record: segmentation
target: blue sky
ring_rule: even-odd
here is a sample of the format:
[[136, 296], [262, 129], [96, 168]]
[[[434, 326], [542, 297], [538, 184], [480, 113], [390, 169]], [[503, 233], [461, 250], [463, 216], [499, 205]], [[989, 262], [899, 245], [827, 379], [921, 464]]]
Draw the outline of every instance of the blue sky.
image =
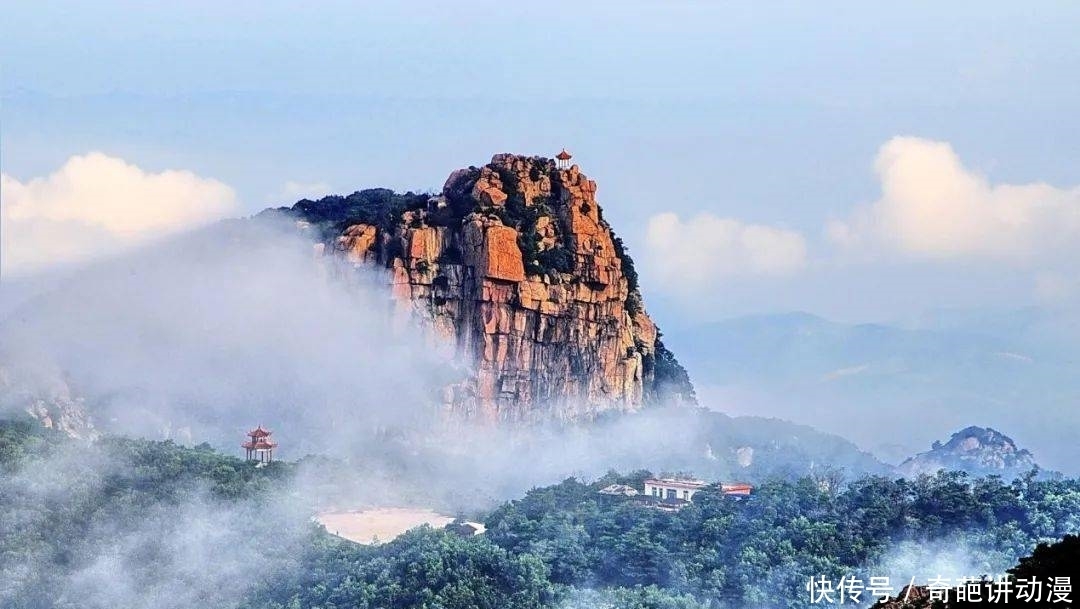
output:
[[[1080, 44], [1080, 5], [1067, 2], [1013, 3], [749, 3], [632, 1], [515, 3], [369, 2], [362, 3], [190, 2], [171, 7], [139, 2], [57, 3], [5, 2], [0, 27], [2, 151], [8, 209], [61, 204], [48, 199], [57, 189], [27, 187], [35, 179], [58, 174], [69, 158], [95, 151], [137, 167], [146, 175], [117, 170], [121, 185], [174, 168], [233, 189], [227, 201], [213, 200], [207, 210], [244, 214], [283, 203], [305, 190], [345, 192], [370, 186], [436, 190], [450, 171], [505, 151], [550, 155], [565, 145], [600, 184], [600, 204], [640, 261], [649, 308], [672, 323], [692, 323], [744, 313], [803, 310], [852, 321], [906, 318], [927, 309], [1074, 305], [1080, 279], [1073, 269], [1080, 179]], [[932, 206], [971, 178], [986, 182], [962, 196], [969, 204], [937, 213]], [[709, 245], [709, 233], [686, 237], [695, 225], [717, 226], [727, 240]], [[675, 236], [665, 241], [655, 222], [672, 215]], [[794, 239], [802, 246], [779, 261], [774, 254]], [[883, 179], [902, 181], [891, 197], [883, 195]], [[930, 163], [960, 166], [943, 178]], [[942, 189], [912, 189], [940, 178], [948, 182]], [[1042, 182], [1053, 190], [1013, 190]], [[900, 160], [881, 169], [886, 152]], [[56, 235], [38, 224], [33, 234]], [[960, 218], [939, 226], [937, 216]], [[94, 223], [89, 210], [78, 221]]]

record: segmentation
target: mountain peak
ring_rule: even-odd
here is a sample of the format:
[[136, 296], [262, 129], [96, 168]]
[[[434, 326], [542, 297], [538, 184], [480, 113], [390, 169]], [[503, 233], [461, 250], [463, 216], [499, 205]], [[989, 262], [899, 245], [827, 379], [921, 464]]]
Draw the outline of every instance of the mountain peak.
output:
[[930, 451], [921, 453], [903, 462], [898, 468], [904, 475], [915, 476], [924, 473], [931, 473], [943, 469], [966, 471], [975, 475], [980, 475], [996, 473], [1004, 476], [1021, 474], [1037, 466], [1032, 455], [1029, 451], [1019, 448], [1011, 438], [1000, 432], [989, 427], [969, 426], [954, 433], [946, 443], [934, 442]]
[[543, 157], [504, 153], [494, 155], [487, 165], [453, 170], [439, 195], [399, 194], [384, 190], [361, 191], [348, 196], [298, 202], [291, 211], [301, 219], [320, 226], [321, 251], [357, 264], [384, 268], [394, 300], [429, 329], [448, 340], [471, 359], [474, 371], [467, 379], [446, 388], [443, 401], [449, 410], [480, 419], [592, 418], [608, 411], [631, 411], [660, 400], [693, 401], [693, 389], [684, 370], [660, 340], [658, 330], [645, 311], [632, 260], [604, 217], [596, 198], [597, 185], [575, 165]]

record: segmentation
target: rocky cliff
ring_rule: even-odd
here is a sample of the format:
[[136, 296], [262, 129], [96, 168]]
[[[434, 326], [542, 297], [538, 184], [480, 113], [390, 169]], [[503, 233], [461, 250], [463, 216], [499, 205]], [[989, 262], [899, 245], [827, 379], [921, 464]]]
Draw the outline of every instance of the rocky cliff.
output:
[[97, 431], [92, 423], [81, 398], [73, 395], [65, 380], [60, 375], [52, 376], [30, 373], [24, 370], [13, 373], [11, 368], [0, 366], [0, 415], [7, 416], [24, 413], [40, 421], [44, 427], [59, 430], [74, 438], [91, 439], [97, 437]]
[[339, 256], [357, 265], [382, 268], [394, 301], [461, 352], [472, 366], [467, 378], [446, 388], [443, 400], [450, 411], [482, 420], [589, 419], [607, 411], [633, 411], [652, 401], [694, 401], [693, 389], [684, 370], [664, 346], [656, 326], [645, 312], [632, 261], [606, 221], [596, 199], [597, 185], [576, 167], [558, 168], [552, 159], [499, 153], [487, 165], [453, 171], [437, 195], [397, 194], [382, 188], [298, 203], [288, 212], [319, 230], [323, 254]]
[[910, 477], [926, 473], [930, 474], [943, 469], [965, 471], [974, 475], [996, 474], [1008, 477], [1024, 474], [1037, 466], [1031, 453], [1018, 447], [1011, 438], [993, 429], [973, 426], [955, 432], [947, 443], [935, 442], [930, 451], [921, 453], [904, 461], [898, 468], [901, 474]]

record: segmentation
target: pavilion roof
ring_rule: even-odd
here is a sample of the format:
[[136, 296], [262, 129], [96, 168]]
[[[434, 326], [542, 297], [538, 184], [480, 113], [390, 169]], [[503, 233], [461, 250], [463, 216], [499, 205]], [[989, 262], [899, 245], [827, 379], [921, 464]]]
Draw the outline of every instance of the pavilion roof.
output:
[[262, 428], [260, 424], [257, 428], [248, 432], [247, 435], [251, 437], [256, 437], [258, 438], [271, 436], [272, 432], [263, 428]]

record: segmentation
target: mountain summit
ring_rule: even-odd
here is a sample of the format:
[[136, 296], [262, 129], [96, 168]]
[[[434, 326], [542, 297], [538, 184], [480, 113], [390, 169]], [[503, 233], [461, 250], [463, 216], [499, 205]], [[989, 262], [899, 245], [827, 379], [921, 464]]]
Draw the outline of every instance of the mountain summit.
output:
[[444, 393], [444, 403], [450, 411], [481, 420], [590, 419], [609, 411], [634, 411], [653, 401], [694, 402], [694, 392], [686, 373], [660, 339], [660, 332], [646, 313], [631, 257], [604, 217], [595, 197], [598, 185], [568, 161], [498, 153], [487, 165], [452, 171], [441, 192], [434, 196], [377, 189], [299, 202], [286, 212], [316, 230], [322, 254], [341, 257], [357, 265], [383, 267], [395, 302], [465, 354], [473, 369], [466, 379], [449, 385]]
[[910, 477], [925, 473], [933, 473], [941, 469], [965, 471], [974, 475], [997, 474], [1008, 477], [1022, 474], [1036, 467], [1032, 454], [1027, 450], [1019, 449], [1011, 438], [993, 429], [974, 426], [970, 426], [953, 434], [949, 441], [944, 444], [935, 441], [931, 450], [912, 457], [900, 464], [899, 469], [902, 474]]

